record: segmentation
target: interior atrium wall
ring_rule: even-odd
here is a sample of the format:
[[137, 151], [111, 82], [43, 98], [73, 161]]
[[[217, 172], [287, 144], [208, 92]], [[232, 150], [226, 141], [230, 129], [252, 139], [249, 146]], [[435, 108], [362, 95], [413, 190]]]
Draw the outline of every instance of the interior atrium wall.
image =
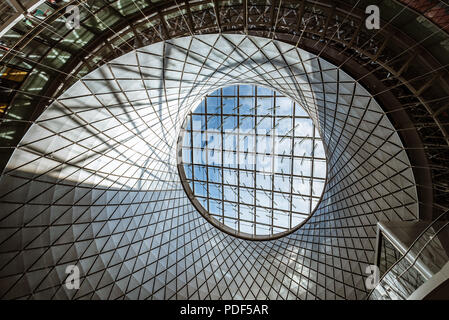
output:
[[[277, 40], [245, 35], [224, 35], [212, 34], [168, 40], [137, 49], [104, 65], [79, 80], [45, 110], [28, 131], [14, 152], [0, 180], [0, 298], [99, 299], [129, 298], [180, 299], [362, 299], [365, 295], [365, 266], [373, 263], [377, 221], [415, 220], [418, 216], [418, 202], [412, 169], [399, 135], [374, 97], [350, 76], [336, 66], [313, 54]], [[242, 83], [262, 85], [283, 93], [303, 106], [318, 127], [328, 155], [328, 177], [322, 200], [312, 218], [297, 231], [280, 239], [269, 241], [252, 241], [235, 238], [213, 227], [195, 209], [185, 194], [178, 175], [176, 147], [181, 125], [189, 111], [198, 105], [206, 94], [222, 87]], [[72, 263], [80, 267], [81, 285], [79, 291], [68, 290], [64, 285], [66, 267]]]

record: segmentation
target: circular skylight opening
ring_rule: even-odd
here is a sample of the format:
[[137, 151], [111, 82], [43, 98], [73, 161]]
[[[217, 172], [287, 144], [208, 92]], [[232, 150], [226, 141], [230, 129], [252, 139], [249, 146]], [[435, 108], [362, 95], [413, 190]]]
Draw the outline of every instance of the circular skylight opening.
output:
[[218, 90], [207, 96], [185, 119], [178, 143], [178, 168], [185, 191], [196, 208], [208, 221], [218, 228], [232, 235], [246, 239], [263, 240], [278, 238], [299, 228], [313, 212], [320, 201], [326, 182], [327, 166], [324, 148], [321, 138], [311, 119], [301, 106], [284, 95], [267, 88], [253, 85], [235, 85]]

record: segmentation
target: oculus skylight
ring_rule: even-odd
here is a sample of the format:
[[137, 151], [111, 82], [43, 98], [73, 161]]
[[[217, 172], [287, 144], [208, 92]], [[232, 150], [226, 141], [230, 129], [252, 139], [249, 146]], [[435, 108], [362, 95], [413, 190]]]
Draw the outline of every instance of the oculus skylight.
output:
[[325, 186], [327, 166], [325, 152], [321, 138], [312, 120], [301, 106], [282, 94], [262, 86], [248, 85], [235, 85], [216, 90], [210, 94], [186, 117], [179, 141], [179, 169], [184, 188], [195, 206], [206, 219], [221, 230], [242, 238], [264, 240], [280, 237], [296, 229], [312, 214], [320, 200]]

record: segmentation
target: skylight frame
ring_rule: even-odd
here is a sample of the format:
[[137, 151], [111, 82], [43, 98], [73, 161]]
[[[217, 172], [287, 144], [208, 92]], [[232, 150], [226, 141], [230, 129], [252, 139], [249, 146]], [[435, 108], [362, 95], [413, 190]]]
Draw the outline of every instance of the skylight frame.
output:
[[[295, 101], [273, 89], [258, 85], [236, 84], [218, 89], [204, 96], [200, 104], [189, 112], [183, 123], [178, 139], [178, 170], [184, 190], [194, 206], [200, 212], [203, 217], [220, 230], [237, 237], [248, 240], [274, 240], [289, 234], [304, 225], [313, 214], [321, 201], [327, 183], [328, 167], [326, 149], [323, 144], [319, 131], [305, 110]], [[194, 151], [207, 150], [207, 146], [196, 147], [193, 142], [193, 134], [204, 133], [208, 134], [208, 117], [218, 115], [222, 124], [225, 117], [237, 116], [238, 133], [225, 133], [222, 126], [220, 132], [222, 142], [220, 151], [223, 151], [223, 134], [237, 135], [237, 150], [227, 150], [235, 153], [240, 150], [237, 154], [247, 153], [258, 156], [257, 147], [252, 152], [241, 152], [239, 143], [241, 118], [251, 118], [257, 127], [257, 119], [263, 116], [271, 121], [272, 128], [275, 127], [278, 119], [291, 119], [291, 134], [287, 133], [283, 135], [269, 133], [272, 139], [281, 139], [285, 136], [291, 136], [291, 154], [274, 154], [278, 157], [286, 156], [292, 164], [288, 173], [275, 173], [274, 177], [285, 177], [289, 178], [290, 191], [277, 190], [274, 185], [275, 178], [271, 179], [271, 190], [257, 188], [257, 175], [267, 173], [256, 169], [241, 168], [239, 162], [236, 169], [224, 166], [223, 152], [221, 154], [221, 163], [212, 165], [206, 161], [207, 165], [195, 163]], [[276, 115], [277, 105], [271, 115], [259, 115], [257, 106], [252, 114], [241, 113], [241, 98], [246, 99], [251, 98], [255, 107], [259, 98], [270, 98], [274, 106], [277, 99], [288, 99], [291, 103], [291, 114]], [[252, 189], [254, 197], [253, 210], [254, 221], [241, 218], [241, 209], [249, 205], [241, 200], [240, 193], [241, 189]], [[233, 205], [237, 207], [237, 228], [233, 229], [224, 223], [225, 219], [233, 219], [225, 215], [225, 205]], [[311, 155], [301, 156], [293, 154], [298, 139], [312, 142]], [[311, 137], [296, 134], [296, 119], [303, 119], [309, 121], [312, 126]], [[310, 193], [301, 195], [295, 192], [293, 184], [294, 179], [309, 179], [310, 187]], [[311, 165], [310, 174], [297, 175], [294, 166], [295, 160], [310, 161]], [[258, 205], [257, 192], [265, 191], [271, 192], [271, 206]], [[271, 210], [271, 224], [258, 222], [256, 217], [258, 209]], [[300, 197], [308, 199], [309, 212], [295, 210], [293, 200]], [[289, 214], [288, 228], [274, 223], [275, 212]], [[240, 172], [250, 172], [254, 180], [250, 188], [240, 185]], [[238, 175], [236, 184], [223, 181], [223, 173], [229, 169], [237, 171]], [[289, 197], [282, 199], [289, 202], [288, 209], [276, 208], [274, 204], [274, 196], [280, 195]], [[223, 103], [225, 98], [234, 98], [236, 112], [226, 113]], [[219, 113], [211, 113], [208, 103], [210, 98], [219, 98], [220, 109]], [[314, 175], [314, 164], [319, 161], [325, 163], [325, 174], [319, 177]], [[238, 192], [236, 201], [225, 200], [225, 188], [235, 188]], [[221, 181], [215, 182], [210, 180], [208, 168], [221, 170]], [[211, 197], [209, 188], [219, 184], [221, 188], [221, 198]], [[206, 179], [200, 179], [195, 178], [195, 167], [204, 167]], [[221, 214], [211, 213], [211, 201], [221, 203]], [[240, 226], [242, 222], [252, 223], [253, 233], [243, 232]], [[270, 234], [257, 234], [257, 226], [265, 225], [270, 228]], [[201, 128], [194, 128], [192, 118], [199, 117], [204, 119]], [[195, 185], [205, 185], [206, 196], [201, 196], [195, 190]], [[314, 181], [322, 183], [323, 187], [315, 196], [313, 191]], [[240, 89], [252, 86], [253, 90], [249, 95], [240, 94]], [[324, 156], [320, 157], [315, 156], [318, 142], [322, 148]], [[255, 134], [245, 134], [256, 138], [260, 135], [256, 130]], [[190, 143], [187, 147], [183, 141], [188, 136]], [[236, 89], [233, 95], [228, 93], [231, 87]], [[298, 223], [294, 222], [293, 218], [303, 220]], [[186, 175], [186, 166], [190, 169]], [[274, 173], [274, 168], [270, 171]], [[274, 167], [274, 161], [271, 162]]]

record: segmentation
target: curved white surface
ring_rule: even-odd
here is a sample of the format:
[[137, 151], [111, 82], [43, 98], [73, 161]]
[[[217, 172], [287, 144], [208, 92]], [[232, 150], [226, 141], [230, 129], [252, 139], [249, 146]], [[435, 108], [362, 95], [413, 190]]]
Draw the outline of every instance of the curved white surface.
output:
[[[266, 299], [359, 299], [364, 297], [364, 270], [373, 260], [377, 220], [416, 220], [418, 211], [415, 183], [406, 153], [398, 136], [382, 109], [364, 88], [342, 70], [314, 55], [279, 41], [243, 35], [205, 35], [176, 39], [148, 46], [118, 58], [88, 75], [73, 86], [46, 110], [29, 130], [12, 157], [0, 181], [0, 298], [99, 299], [129, 298], [216, 299]], [[312, 218], [299, 230], [279, 240], [256, 242], [234, 238], [213, 227], [193, 208], [180, 183], [176, 167], [176, 140], [186, 113], [200, 102], [205, 94], [234, 83], [253, 83], [270, 87], [287, 95], [303, 105], [319, 127], [328, 152], [328, 182], [321, 202]], [[78, 291], [65, 288], [65, 267], [70, 264], [79, 265], [82, 285]]]

